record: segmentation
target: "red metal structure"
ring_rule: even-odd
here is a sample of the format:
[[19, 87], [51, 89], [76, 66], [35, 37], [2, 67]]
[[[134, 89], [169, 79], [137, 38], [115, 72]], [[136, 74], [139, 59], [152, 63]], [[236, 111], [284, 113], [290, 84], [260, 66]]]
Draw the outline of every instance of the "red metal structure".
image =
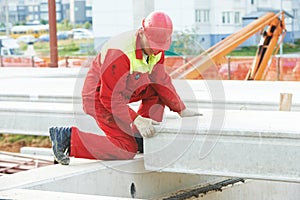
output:
[[56, 21], [56, 1], [54, 0], [48, 0], [48, 7], [49, 13], [48, 11], [49, 19], [49, 26], [50, 44], [50, 60], [49, 67], [58, 67], [58, 54], [57, 43], [57, 39], [56, 32], [57, 34]]

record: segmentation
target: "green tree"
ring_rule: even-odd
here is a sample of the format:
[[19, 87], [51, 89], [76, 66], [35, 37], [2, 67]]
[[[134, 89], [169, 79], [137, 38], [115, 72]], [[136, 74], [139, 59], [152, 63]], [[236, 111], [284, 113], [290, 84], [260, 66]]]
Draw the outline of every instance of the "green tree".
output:
[[57, 24], [57, 27], [58, 31], [66, 31], [72, 29], [72, 25], [70, 23], [68, 19], [64, 19], [62, 22]]
[[69, 20], [68, 19], [64, 19], [62, 22], [62, 24], [66, 27], [70, 26], [69, 25]]
[[200, 44], [199, 29], [198, 27], [194, 27], [190, 29], [186, 29], [182, 31], [175, 31], [173, 35], [174, 35], [173, 49], [176, 54], [185, 55], [198, 55], [204, 51]]
[[72, 24], [69, 23], [71, 22], [67, 19], [64, 19], [62, 23], [65, 29], [66, 30], [70, 30], [72, 28]]
[[16, 22], [15, 25], [17, 26], [22, 25], [26, 25], [26, 21], [18, 21], [20, 22]]
[[41, 18], [40, 23], [44, 25], [48, 24], [48, 21], [43, 19], [42, 20]]
[[87, 21], [83, 24], [83, 28], [88, 29], [92, 28], [91, 27], [91, 23]]

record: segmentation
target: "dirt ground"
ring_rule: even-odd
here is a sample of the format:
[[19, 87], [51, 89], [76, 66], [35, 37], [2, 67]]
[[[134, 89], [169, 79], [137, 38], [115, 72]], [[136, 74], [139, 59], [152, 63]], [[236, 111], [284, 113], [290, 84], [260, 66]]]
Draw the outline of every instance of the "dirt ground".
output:
[[5, 134], [0, 134], [0, 151], [14, 152], [19, 153], [21, 147], [29, 146], [34, 147], [42, 147], [49, 148], [51, 147], [51, 143], [49, 137], [45, 136], [31, 136], [25, 135]]

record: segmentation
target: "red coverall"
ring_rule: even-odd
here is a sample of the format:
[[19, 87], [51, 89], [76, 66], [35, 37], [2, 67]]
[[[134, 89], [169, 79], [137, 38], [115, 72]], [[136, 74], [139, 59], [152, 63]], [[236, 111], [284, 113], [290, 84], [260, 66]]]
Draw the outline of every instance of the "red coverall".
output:
[[[130, 61], [127, 55], [119, 49], [112, 48], [108, 48], [103, 63], [101, 63], [101, 53], [94, 59], [86, 77], [82, 92], [83, 106], [84, 111], [95, 119], [98, 125], [104, 132], [106, 136], [83, 132], [76, 127], [72, 127], [70, 156], [93, 159], [106, 160], [132, 159], [137, 154], [137, 143], [133, 136], [137, 130], [132, 124], [137, 115], [153, 119], [157, 121], [162, 121], [163, 113], [166, 104], [173, 112], [179, 112], [185, 109], [185, 105], [176, 92], [169, 75], [165, 72], [164, 65], [164, 51], [161, 58], [153, 68], [152, 72], [143, 73], [134, 71], [130, 74]], [[133, 45], [132, 50], [135, 51], [136, 59], [144, 59], [142, 49], [141, 51], [139, 38], [134, 34], [136, 41], [136, 46]], [[138, 113], [131, 109], [128, 104], [132, 102], [141, 101]]]

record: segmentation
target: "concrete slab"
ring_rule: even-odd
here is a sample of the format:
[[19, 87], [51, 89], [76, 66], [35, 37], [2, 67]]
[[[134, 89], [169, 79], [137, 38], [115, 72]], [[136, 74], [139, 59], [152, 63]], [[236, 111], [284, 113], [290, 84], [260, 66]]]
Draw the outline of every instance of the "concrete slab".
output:
[[[48, 131], [49, 127], [54, 126], [78, 126], [81, 130], [94, 133], [103, 134], [102, 130], [99, 129], [95, 121], [91, 116], [84, 114], [79, 104], [62, 103], [32, 102], [1, 102], [0, 107], [0, 119], [1, 123], [0, 130], [1, 133], [24, 134], [31, 135], [49, 135]], [[78, 109], [78, 112], [74, 111]]]
[[265, 181], [249, 180], [244, 184], [235, 184], [233, 187], [232, 185], [225, 188], [220, 192], [212, 192], [205, 194], [207, 195], [202, 195], [201, 200], [231, 200], [235, 199], [252, 200], [256, 199], [259, 200], [267, 199], [278, 200], [293, 200], [297, 199], [300, 195], [300, 184], [294, 183], [281, 182], [269, 181]]
[[[58, 126], [68, 126], [75, 125], [84, 130], [102, 134], [95, 122], [88, 116], [84, 116], [82, 109], [80, 93], [86, 70], [51, 69], [53, 68], [41, 69], [37, 68], [28, 70], [20, 69], [5, 69], [1, 75], [5, 77], [0, 80], [0, 119], [2, 123], [0, 130], [5, 133], [30, 134], [39, 135], [48, 135], [48, 127], [55, 125]], [[296, 82], [271, 82], [263, 81], [259, 82], [233, 81], [210, 81], [174, 80], [175, 86], [188, 107], [193, 109], [197, 109], [201, 112], [206, 112], [206, 109], [215, 110], [278, 110], [279, 106], [280, 92], [293, 93], [293, 100], [292, 111], [296, 111], [300, 110], [300, 85]], [[179, 116], [175, 113], [169, 112], [167, 108], [165, 118], [175, 118]], [[137, 109], [139, 103], [133, 103], [132, 108]], [[35, 78], [30, 77], [31, 75]]]
[[77, 77], [81, 70], [86, 70], [82, 68], [47, 68], [49, 67], [43, 68], [32, 68], [12, 67], [13, 68], [7, 67], [1, 67], [0, 70], [0, 77], [1, 79], [12, 78], [38, 78], [36, 77], [42, 78], [40, 77], [47, 78], [54, 77], [58, 78], [73, 77]]
[[41, 199], [45, 200], [62, 199], [69, 200], [67, 199], [77, 200], [99, 200], [103, 199], [108, 200], [119, 200], [117, 199], [124, 200], [128, 200], [133, 198], [110, 197], [108, 196], [91, 195], [79, 194], [78, 194], [62, 192], [55, 192], [34, 190], [20, 189], [11, 189], [13, 190], [4, 191], [0, 191], [0, 199], [4, 199], [25, 200]]
[[299, 82], [287, 81], [289, 82], [279, 81], [240, 81], [218, 80], [173, 80], [174, 84], [178, 92], [188, 106], [195, 108], [223, 109], [244, 110], [279, 110], [280, 97], [280, 93], [289, 93], [293, 94], [292, 99], [292, 111], [300, 111], [300, 86]]
[[[212, 80], [172, 80], [179, 94], [189, 107], [197, 108], [220, 109], [267, 110], [279, 110], [280, 93], [289, 93], [293, 94], [292, 101], [292, 111], [300, 111], [300, 87], [299, 82], [269, 81], [244, 81]], [[68, 102], [80, 102], [81, 89], [83, 84], [87, 68], [81, 69], [74, 68], [0, 68], [0, 101], [10, 100], [18, 101], [22, 100], [39, 101]]]
[[204, 113], [204, 117], [196, 117], [179, 119], [168, 119], [157, 128], [159, 132], [157, 136], [145, 140], [145, 166], [147, 170], [184, 173], [213, 175], [257, 179], [297, 182], [300, 183], [300, 128], [297, 122], [300, 116], [300, 112], [256, 111], [238, 111], [228, 110], [215, 116], [213, 112], [209, 113]]
[[26, 147], [21, 147], [20, 149], [20, 153], [26, 155], [34, 155], [49, 156], [53, 156], [53, 152], [52, 148], [35, 147], [34, 147], [24, 146]]
[[181, 199], [190, 199], [213, 200], [233, 200], [237, 199], [250, 200], [258, 199], [261, 200], [265, 199], [280, 200], [295, 200], [300, 194], [300, 183], [292, 183], [271, 181], [251, 180], [248, 179], [244, 182], [239, 182], [221, 187], [220, 190], [214, 189], [212, 188], [219, 188], [220, 186], [217, 182], [215, 186], [213, 183], [207, 185], [197, 186], [193, 188], [185, 189], [166, 196], [159, 198], [164, 200]]
[[83, 159], [78, 159], [72, 158], [69, 166], [57, 165], [48, 166], [35, 169], [6, 176], [0, 177], [0, 192], [15, 189], [21, 189], [62, 192], [82, 194], [131, 198], [141, 198], [145, 199], [154, 198], [184, 188], [188, 188], [200, 184], [205, 184], [220, 178], [218, 177], [194, 175], [189, 174], [158, 172], [153, 172], [145, 170], [143, 157], [137, 156], [134, 160], [122, 161], [98, 161]]
[[35, 78], [31, 78], [25, 77], [18, 78], [12, 77], [14, 78], [0, 79], [0, 101], [33, 102], [47, 102], [64, 103], [68, 103], [79, 102], [78, 98], [82, 98], [78, 95], [75, 95], [74, 93], [76, 81], [76, 78], [67, 78], [69, 77], [61, 78], [40, 78], [42, 77]]

